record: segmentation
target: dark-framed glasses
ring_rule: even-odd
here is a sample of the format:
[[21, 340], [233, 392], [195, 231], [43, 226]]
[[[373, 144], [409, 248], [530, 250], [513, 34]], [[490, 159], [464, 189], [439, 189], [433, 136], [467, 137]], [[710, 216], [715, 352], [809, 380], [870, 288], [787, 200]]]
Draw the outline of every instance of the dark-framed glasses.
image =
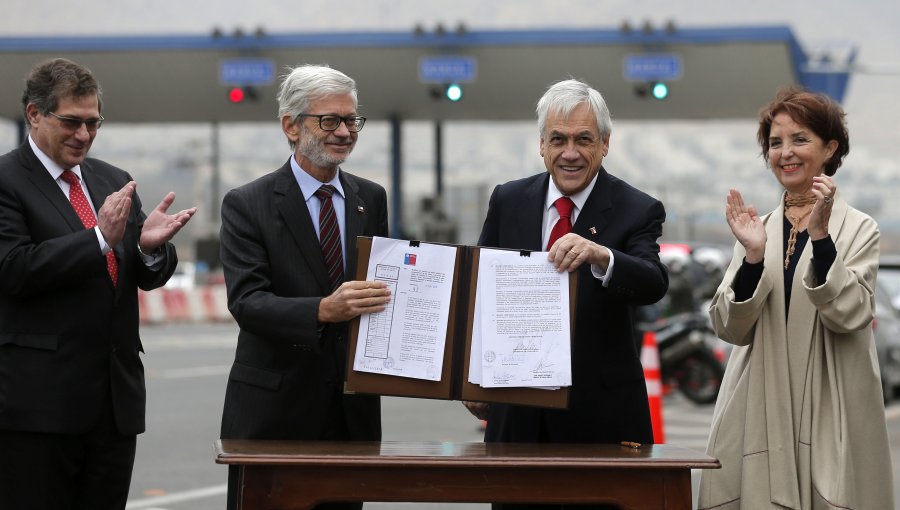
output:
[[299, 114], [296, 118], [311, 117], [318, 119], [320, 129], [327, 131], [337, 131], [342, 121], [350, 132], [360, 132], [366, 122], [366, 118], [361, 116], [351, 116], [343, 117], [331, 114]]
[[96, 118], [83, 119], [78, 117], [64, 116], [58, 115], [52, 112], [47, 112], [52, 116], [59, 120], [63, 127], [72, 131], [77, 131], [84, 124], [87, 130], [92, 132], [99, 129], [104, 119], [105, 118], [101, 115]]

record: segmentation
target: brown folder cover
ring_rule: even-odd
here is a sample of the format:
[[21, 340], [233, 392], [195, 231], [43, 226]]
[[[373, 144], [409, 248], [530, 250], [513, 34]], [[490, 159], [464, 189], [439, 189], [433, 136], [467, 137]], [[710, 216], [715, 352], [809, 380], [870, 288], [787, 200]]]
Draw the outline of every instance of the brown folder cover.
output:
[[[468, 381], [474, 311], [480, 247], [453, 245], [457, 247], [453, 284], [442, 373], [439, 381], [435, 381], [356, 371], [352, 369], [358, 341], [360, 321], [358, 317], [351, 322], [345, 387], [345, 393], [361, 393], [409, 397], [506, 403], [551, 408], [564, 408], [568, 406], [569, 388], [565, 387], [555, 390], [532, 388], [484, 388]], [[357, 259], [355, 280], [366, 280], [367, 271], [372, 241], [371, 237], [359, 237], [357, 243]], [[574, 320], [577, 276], [570, 272], [570, 331], [574, 330]]]

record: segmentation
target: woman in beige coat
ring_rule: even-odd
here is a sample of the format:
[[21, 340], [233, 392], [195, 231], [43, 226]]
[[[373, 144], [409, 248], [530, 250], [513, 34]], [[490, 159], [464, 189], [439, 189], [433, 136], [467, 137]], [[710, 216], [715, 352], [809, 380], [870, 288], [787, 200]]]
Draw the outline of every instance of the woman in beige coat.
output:
[[761, 112], [758, 135], [763, 155], [785, 192], [777, 209], [762, 218], [737, 190], [730, 190], [726, 205], [726, 219], [737, 241], [732, 262], [709, 308], [714, 327], [721, 338], [737, 346], [732, 353], [716, 405], [707, 452], [721, 461], [723, 469], [704, 472], [700, 483], [699, 509], [893, 509], [892, 472], [878, 365], [873, 338], [874, 290], [879, 254], [879, 231], [874, 219], [849, 206], [837, 190], [833, 176], [850, 148], [842, 108], [826, 96], [788, 88]]

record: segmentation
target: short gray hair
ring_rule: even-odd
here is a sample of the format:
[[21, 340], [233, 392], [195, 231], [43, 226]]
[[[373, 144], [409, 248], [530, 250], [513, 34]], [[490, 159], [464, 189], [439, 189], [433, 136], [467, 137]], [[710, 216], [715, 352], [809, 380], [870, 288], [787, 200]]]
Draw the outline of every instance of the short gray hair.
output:
[[588, 103], [595, 115], [600, 134], [603, 139], [608, 138], [611, 133], [612, 123], [608, 108], [601, 94], [586, 83], [575, 79], [569, 79], [552, 84], [538, 102], [536, 109], [539, 132], [543, 137], [547, 115], [551, 112], [559, 113], [567, 117], [577, 106], [583, 103]]
[[335, 94], [351, 94], [355, 104], [358, 104], [358, 97], [355, 81], [346, 75], [326, 65], [303, 65], [288, 69], [284, 76], [277, 95], [278, 109], [278, 119], [288, 116], [295, 121], [298, 115], [306, 112], [312, 102], [325, 96]]

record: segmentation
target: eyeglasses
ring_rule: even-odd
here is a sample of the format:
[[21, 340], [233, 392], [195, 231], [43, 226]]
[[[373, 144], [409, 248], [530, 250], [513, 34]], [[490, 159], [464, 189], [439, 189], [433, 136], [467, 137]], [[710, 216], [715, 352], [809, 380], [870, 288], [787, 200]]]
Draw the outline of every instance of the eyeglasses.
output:
[[58, 119], [64, 128], [72, 131], [76, 131], [80, 129], [82, 125], [85, 125], [86, 129], [91, 132], [95, 131], [99, 129], [104, 119], [105, 118], [101, 115], [96, 118], [83, 119], [78, 117], [62, 116], [56, 114], [52, 112], [47, 112], [52, 116]]
[[311, 117], [318, 119], [320, 129], [327, 131], [333, 131], [337, 130], [342, 122], [347, 126], [348, 131], [353, 132], [360, 132], [366, 122], [366, 118], [361, 116], [353, 116], [341, 117], [337, 115], [329, 114], [318, 115], [314, 114], [299, 114], [296, 118]]

